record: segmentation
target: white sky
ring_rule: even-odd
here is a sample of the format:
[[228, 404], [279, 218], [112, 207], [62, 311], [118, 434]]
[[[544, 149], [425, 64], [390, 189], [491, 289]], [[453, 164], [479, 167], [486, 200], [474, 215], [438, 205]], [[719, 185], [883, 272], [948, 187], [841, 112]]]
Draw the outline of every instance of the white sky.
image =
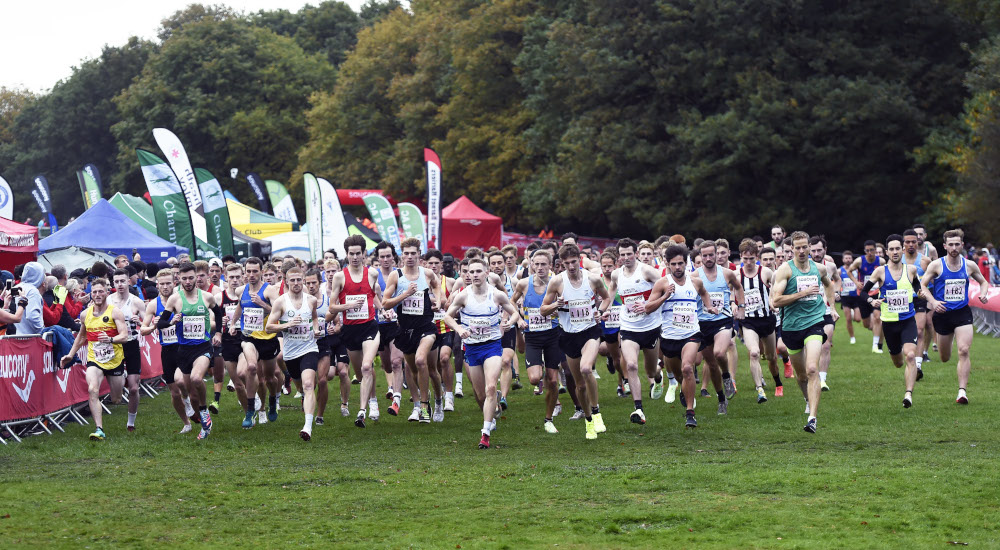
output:
[[[0, 33], [0, 86], [11, 88], [26, 88], [35, 92], [43, 92], [49, 89], [58, 81], [70, 76], [72, 67], [79, 65], [82, 60], [93, 58], [99, 55], [104, 45], [123, 45], [131, 35], [154, 40], [161, 20], [192, 3], [197, 3], [192, 0], [161, 0], [154, 2], [143, 0], [98, 0], [90, 2], [75, 0], [4, 0], [2, 4], [3, 24]], [[202, 0], [202, 4], [226, 4], [239, 11], [254, 12], [263, 9], [284, 9], [295, 12], [308, 3], [316, 6], [321, 0]], [[366, 0], [344, 0], [356, 11]]]

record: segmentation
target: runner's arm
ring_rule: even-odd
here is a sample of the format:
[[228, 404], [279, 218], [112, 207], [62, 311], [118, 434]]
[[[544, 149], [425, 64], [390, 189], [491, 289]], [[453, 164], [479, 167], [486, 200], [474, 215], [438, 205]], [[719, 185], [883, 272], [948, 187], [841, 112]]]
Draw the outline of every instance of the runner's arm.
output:
[[446, 326], [447, 326], [464, 338], [468, 337], [468, 331], [466, 330], [456, 321], [455, 316], [462, 308], [465, 302], [465, 292], [461, 291], [458, 295], [455, 295], [453, 300], [447, 311], [443, 320]]
[[81, 328], [78, 332], [69, 352], [60, 359], [60, 364], [63, 366], [72, 361], [82, 346], [86, 344], [87, 334], [84, 324], [84, 315], [86, 309], [80, 313], [80, 315], [78, 320], [80, 324]]
[[617, 279], [614, 272], [612, 274], [610, 283], [608, 286], [608, 297], [605, 297], [601, 304], [599, 306], [599, 310], [602, 314], [607, 312], [611, 305], [615, 296], [617, 295]]
[[650, 296], [645, 302], [644, 306], [646, 314], [649, 314], [659, 309], [662, 305], [671, 295], [667, 292], [669, 279], [665, 277], [657, 281], [653, 286], [650, 292]]
[[128, 341], [129, 333], [128, 325], [124, 316], [121, 310], [116, 309], [113, 313], [112, 317], [115, 323], [118, 333], [117, 335], [111, 338], [111, 342], [122, 344]]
[[386, 279], [386, 287], [383, 293], [383, 296], [381, 304], [383, 309], [388, 310], [393, 308], [413, 293], [409, 293], [409, 288], [402, 294], [398, 296], [394, 296], [396, 288], [399, 283], [398, 274], [395, 270]]
[[268, 315], [267, 322], [265, 326], [265, 332], [272, 334], [281, 332], [292, 323], [281, 323], [280, 319], [283, 314], [284, 306], [284, 300], [279, 298], [273, 304], [270, 314]]

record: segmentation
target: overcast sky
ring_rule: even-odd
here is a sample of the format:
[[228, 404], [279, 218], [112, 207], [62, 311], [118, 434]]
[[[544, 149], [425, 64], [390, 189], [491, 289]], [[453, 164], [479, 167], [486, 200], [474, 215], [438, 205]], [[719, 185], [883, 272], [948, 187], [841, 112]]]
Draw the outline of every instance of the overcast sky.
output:
[[[133, 35], [154, 40], [161, 20], [193, 2], [189, 0], [159, 0], [155, 2], [135, 0], [99, 0], [92, 2], [82, 2], [78, 0], [21, 0], [2, 2], [4, 24], [0, 36], [0, 86], [24, 88], [37, 92], [47, 91], [58, 81], [70, 76], [72, 67], [79, 65], [82, 60], [98, 57], [104, 45], [122, 45]], [[205, 4], [226, 4], [240, 11], [253, 12], [263, 9], [283, 8], [295, 12], [307, 3], [315, 5], [321, 0], [206, 0]], [[344, 0], [356, 10], [363, 4], [365, 0]]]

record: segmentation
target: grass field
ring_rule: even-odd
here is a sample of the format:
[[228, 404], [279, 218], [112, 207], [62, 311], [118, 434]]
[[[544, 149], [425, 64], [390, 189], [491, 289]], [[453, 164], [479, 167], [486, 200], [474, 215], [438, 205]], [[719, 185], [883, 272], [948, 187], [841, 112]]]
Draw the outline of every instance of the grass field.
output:
[[470, 397], [461, 400], [443, 424], [418, 424], [387, 416], [362, 431], [333, 410], [308, 444], [297, 438], [303, 414], [287, 396], [278, 422], [243, 432], [234, 394], [226, 393], [211, 438], [199, 443], [192, 434], [181, 436], [167, 394], [142, 402], [137, 433], [126, 434], [123, 406], [104, 421], [109, 440], [98, 444], [86, 440], [91, 427], [69, 426], [66, 434], [33, 438], [0, 450], [0, 539], [5, 547], [193, 547], [514, 548], [537, 547], [580, 548], [800, 548], [947, 547], [952, 540], [977, 548], [1000, 547], [998, 388], [1000, 381], [1000, 341], [976, 336], [968, 406], [956, 406], [955, 360], [927, 364], [911, 410], [902, 409], [903, 372], [892, 367], [888, 355], [871, 355], [869, 333], [861, 331], [858, 345], [850, 346], [842, 322], [838, 325], [829, 383], [833, 391], [823, 393], [818, 434], [804, 433], [803, 399], [791, 380], [784, 396], [757, 406], [743, 348], [735, 396], [727, 417], [717, 417], [711, 398], [699, 403], [699, 429], [684, 431], [681, 406], [645, 400], [646, 426], [629, 424], [630, 401], [614, 396], [614, 383], [601, 362], [602, 410], [609, 430], [596, 441], [585, 441], [583, 423], [569, 421], [570, 399], [563, 395], [568, 411], [556, 419], [559, 435], [542, 431], [543, 401], [527, 388], [516, 392], [488, 451], [477, 450], [481, 414]]

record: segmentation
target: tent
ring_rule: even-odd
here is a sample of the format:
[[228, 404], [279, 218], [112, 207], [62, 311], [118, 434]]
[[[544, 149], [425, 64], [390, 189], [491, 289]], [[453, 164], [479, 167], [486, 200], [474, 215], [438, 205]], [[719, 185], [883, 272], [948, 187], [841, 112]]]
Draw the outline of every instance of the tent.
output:
[[51, 272], [52, 266], [61, 264], [70, 272], [78, 268], [89, 269], [98, 261], [102, 261], [110, 267], [114, 265], [114, 256], [93, 249], [71, 246], [63, 248], [53, 249], [45, 253], [38, 256], [38, 262], [42, 265], [46, 272]]
[[[115, 207], [124, 214], [150, 232], [156, 234], [155, 218], [152, 205], [141, 198], [118, 192], [108, 201]], [[234, 254], [239, 260], [250, 256], [265, 257], [270, 256], [270, 243], [253, 238], [233, 229], [234, 247]], [[204, 244], [201, 240], [197, 242]]]
[[308, 238], [308, 234], [304, 231], [292, 231], [273, 235], [268, 238], [272, 246], [271, 253], [273, 257], [282, 257], [288, 255], [307, 261], [311, 260]]
[[12, 271], [15, 266], [35, 260], [39, 249], [39, 235], [37, 227], [18, 223], [8, 219], [0, 217], [0, 269]]
[[145, 262], [157, 261], [186, 252], [187, 248], [179, 247], [153, 234], [110, 204], [107, 200], [101, 199], [71, 223], [39, 243], [38, 250], [43, 253], [51, 250], [73, 246], [86, 247], [113, 255], [124, 254], [130, 255], [133, 249], [137, 250]]
[[478, 247], [484, 250], [492, 246], [500, 247], [502, 240], [502, 219], [484, 211], [464, 195], [443, 209], [441, 213], [442, 253], [452, 253], [457, 258], [464, 256], [465, 251], [472, 247]]
[[237, 230], [249, 236], [259, 239], [267, 239], [273, 235], [299, 230], [299, 224], [280, 219], [262, 212], [240, 202], [227, 191], [225, 194], [232, 227]]

